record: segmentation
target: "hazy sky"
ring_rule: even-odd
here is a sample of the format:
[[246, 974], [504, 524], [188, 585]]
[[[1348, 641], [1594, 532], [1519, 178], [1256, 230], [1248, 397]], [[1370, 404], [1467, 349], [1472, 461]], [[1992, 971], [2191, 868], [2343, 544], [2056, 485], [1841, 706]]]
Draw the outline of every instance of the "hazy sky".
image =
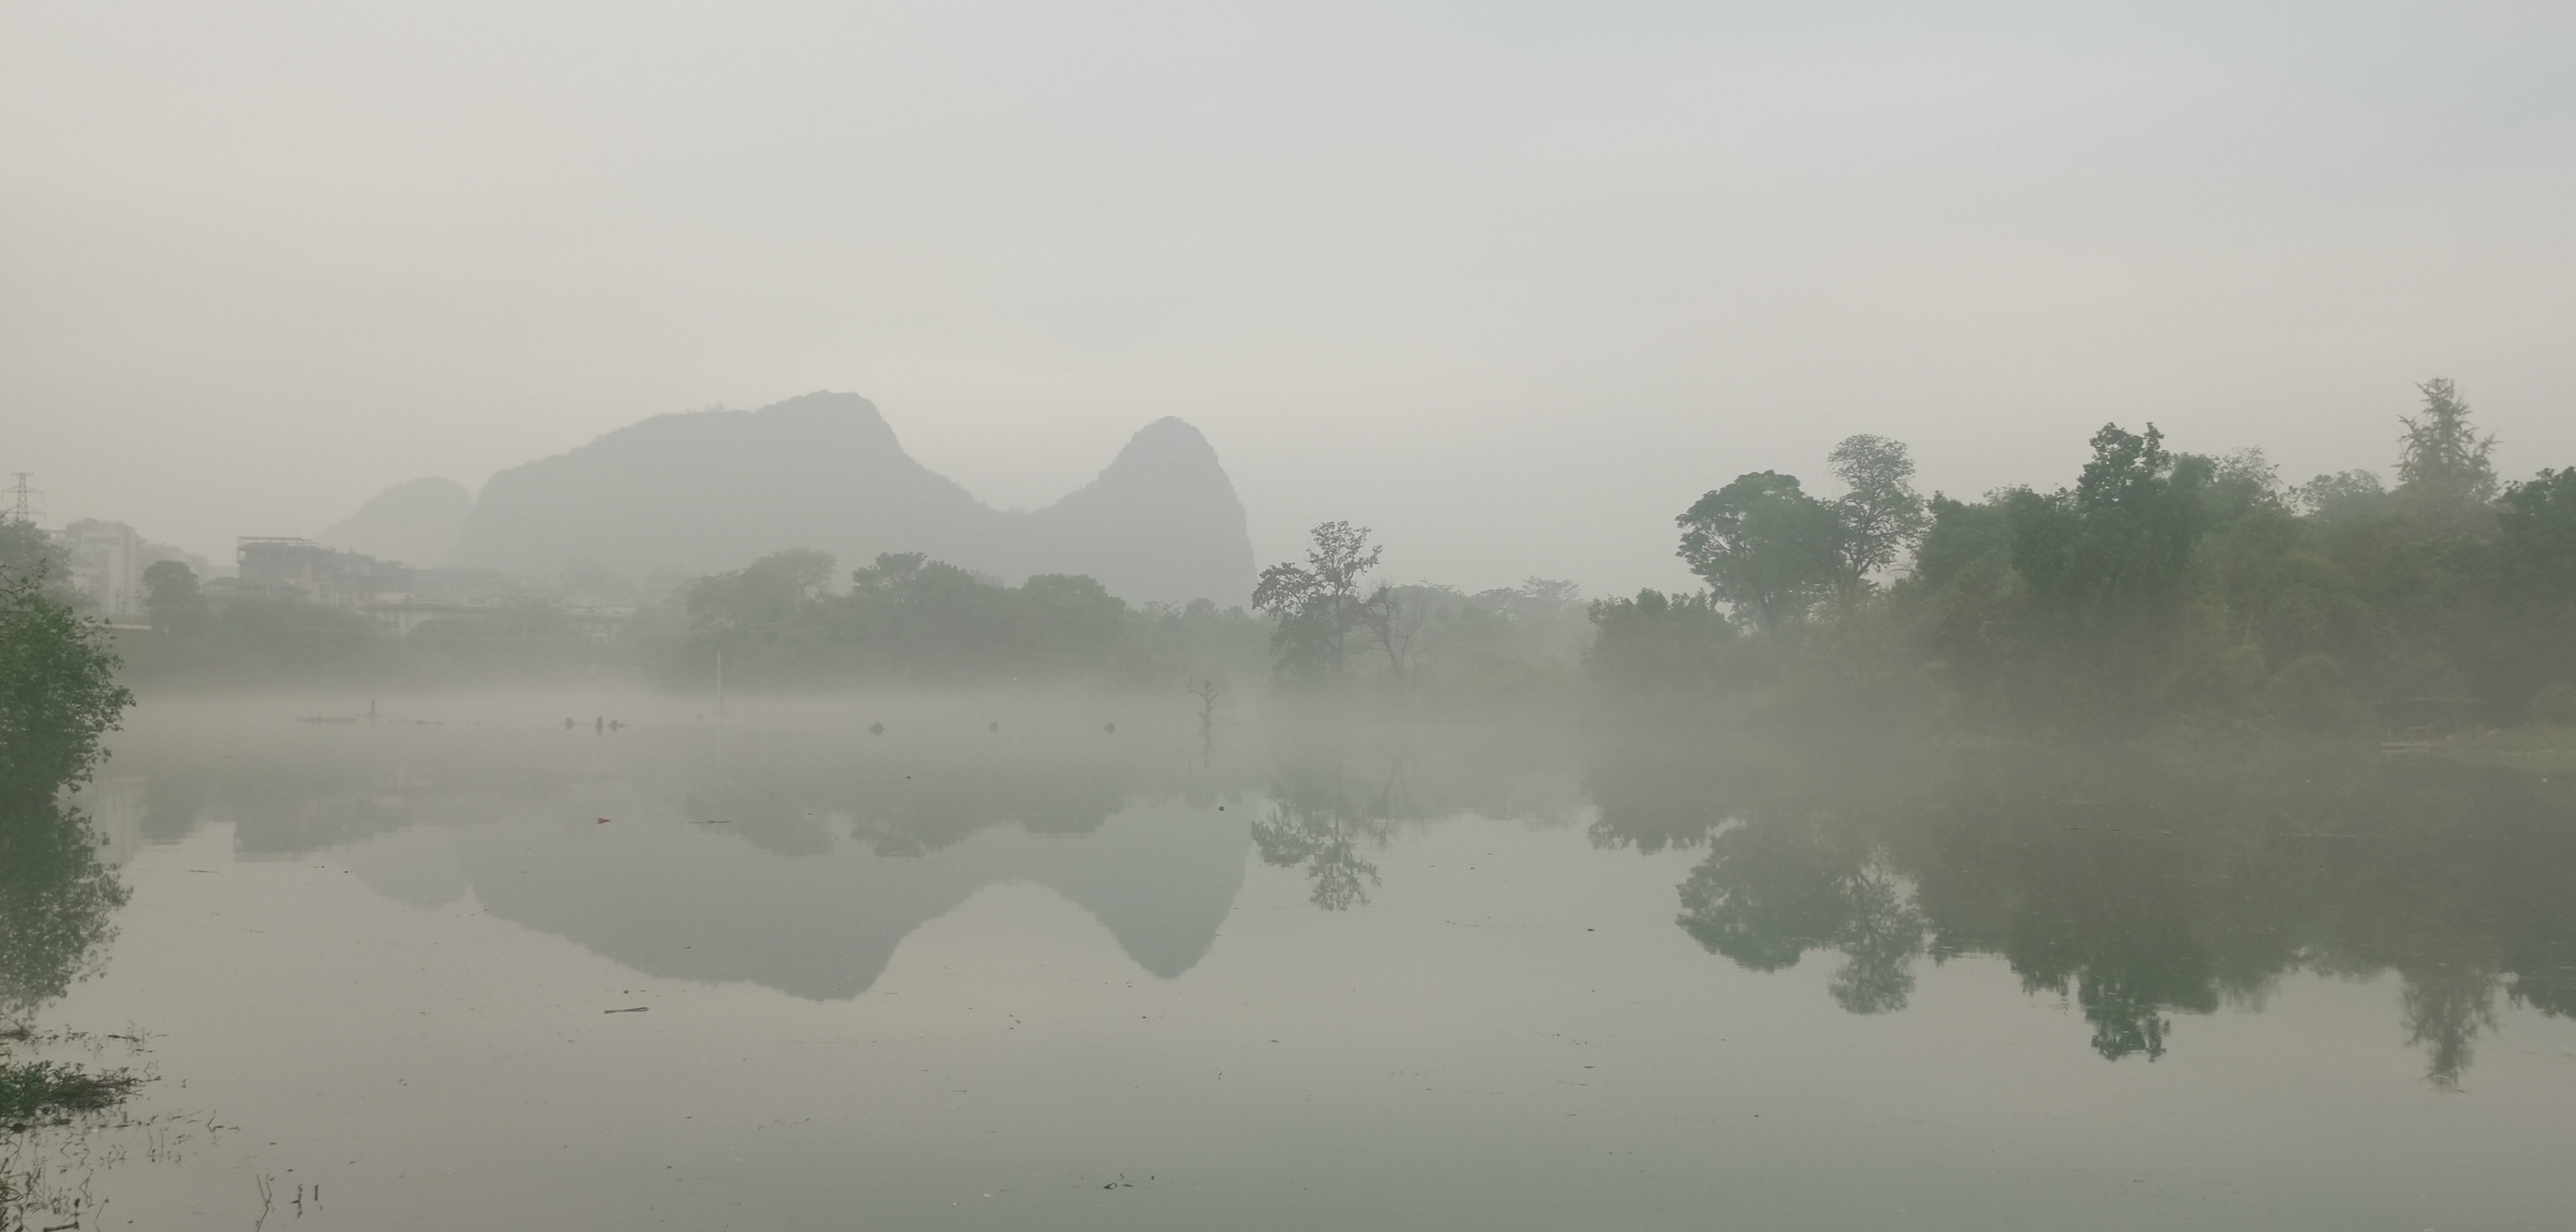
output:
[[2291, 475], [2385, 463], [2416, 380], [2456, 377], [2515, 475], [2576, 459], [2576, 6], [2554, 3], [1524, 3], [644, 4], [182, 4], [0, 0], [0, 470], [34, 470], [54, 519], [102, 515], [222, 558], [236, 534], [313, 533], [389, 483], [435, 473], [468, 483], [657, 412], [849, 389], [875, 399], [914, 455], [997, 505], [1042, 504], [1090, 477], [1138, 425], [1174, 413], [1202, 427], [1236, 479], [1263, 559], [1288, 556], [1308, 523], [1344, 517], [1378, 528], [1395, 571], [1482, 586], [1547, 573], [1602, 591], [1679, 583], [1670, 516], [1741, 470], [1818, 475], [1832, 441], [1865, 430], [1911, 441], [1930, 487], [2067, 481], [2100, 423], [2158, 421], [2180, 448], [2266, 447]]

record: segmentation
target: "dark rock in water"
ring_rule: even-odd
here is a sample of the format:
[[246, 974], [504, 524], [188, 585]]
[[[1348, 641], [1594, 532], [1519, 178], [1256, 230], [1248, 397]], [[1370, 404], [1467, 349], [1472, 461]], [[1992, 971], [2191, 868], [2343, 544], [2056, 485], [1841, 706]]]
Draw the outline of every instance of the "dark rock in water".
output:
[[320, 543], [422, 568], [443, 567], [474, 507], [474, 498], [465, 487], [450, 480], [432, 477], [413, 480], [388, 489], [362, 505], [356, 513], [315, 535]]
[[868, 564], [881, 552], [917, 552], [1015, 583], [1036, 573], [1086, 573], [1130, 603], [1208, 598], [1230, 605], [1247, 599], [1255, 572], [1243, 509], [1214, 451], [1196, 429], [1178, 419], [1162, 419], [1140, 430], [1097, 479], [1049, 507], [1028, 513], [995, 511], [909, 457], [872, 403], [855, 395], [816, 392], [756, 411], [661, 415], [605, 435], [579, 449], [503, 471], [488, 483], [464, 526], [448, 564], [550, 576], [575, 559], [594, 561], [631, 579], [731, 570], [769, 552], [802, 547], [832, 552], [843, 571]]

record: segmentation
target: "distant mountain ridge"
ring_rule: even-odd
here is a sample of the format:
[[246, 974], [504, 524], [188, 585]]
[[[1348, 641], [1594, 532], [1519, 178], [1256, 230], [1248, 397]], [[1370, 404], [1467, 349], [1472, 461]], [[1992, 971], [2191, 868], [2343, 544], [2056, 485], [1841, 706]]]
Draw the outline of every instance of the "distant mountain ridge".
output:
[[363, 505], [356, 513], [314, 536], [322, 543], [424, 568], [441, 567], [475, 504], [473, 495], [461, 485], [443, 478], [421, 478], [391, 487]]
[[[700, 574], [739, 567], [762, 554], [800, 546], [834, 553], [846, 571], [884, 552], [917, 552], [1015, 582], [1035, 573], [1086, 573], [1129, 602], [1246, 601], [1255, 575], [1245, 512], [1214, 450], [1196, 428], [1174, 417], [1141, 428], [1095, 480], [1048, 507], [1028, 512], [995, 510], [908, 456], [872, 402], [852, 394], [819, 391], [756, 410], [665, 414], [610, 432], [579, 448], [502, 471], [486, 484], [441, 561], [412, 562], [550, 576], [574, 560], [590, 560], [638, 581], [658, 573]], [[389, 492], [333, 531], [352, 526], [414, 484]]]

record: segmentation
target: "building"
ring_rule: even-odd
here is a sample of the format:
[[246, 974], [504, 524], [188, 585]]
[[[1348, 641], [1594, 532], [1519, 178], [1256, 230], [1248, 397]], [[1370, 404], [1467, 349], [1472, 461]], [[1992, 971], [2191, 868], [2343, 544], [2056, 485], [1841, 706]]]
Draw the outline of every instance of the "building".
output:
[[69, 556], [71, 583], [75, 592], [93, 602], [96, 611], [113, 621], [137, 621], [147, 618], [143, 572], [153, 564], [170, 559], [187, 565], [202, 579], [208, 570], [205, 558], [144, 539], [128, 524], [97, 519], [84, 519], [68, 524], [58, 537]]
[[330, 548], [308, 539], [285, 537], [243, 537], [237, 541], [238, 581], [235, 593], [242, 597], [297, 598], [327, 605], [352, 608], [384, 598], [410, 593], [414, 572], [409, 566], [348, 551]]

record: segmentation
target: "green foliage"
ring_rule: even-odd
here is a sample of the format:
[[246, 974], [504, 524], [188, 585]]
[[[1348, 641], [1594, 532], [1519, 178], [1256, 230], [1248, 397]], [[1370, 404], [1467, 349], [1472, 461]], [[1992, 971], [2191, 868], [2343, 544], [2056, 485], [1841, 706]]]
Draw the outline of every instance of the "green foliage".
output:
[[69, 552], [32, 522], [12, 516], [0, 515], [0, 577], [36, 577], [50, 598], [74, 607], [80, 605], [70, 587]]
[[1777, 636], [1799, 623], [1814, 603], [1832, 590], [1841, 570], [1841, 528], [1833, 507], [1804, 494], [1796, 477], [1765, 471], [1741, 475], [1724, 487], [1707, 493], [1675, 520], [1682, 529], [1679, 555], [1715, 596], [1761, 633]]
[[2545, 603], [2561, 603], [2576, 599], [2576, 467], [2564, 470], [2542, 470], [2534, 479], [2507, 486], [2498, 507], [2498, 554], [2503, 583], [2519, 597]]
[[19, 798], [0, 804], [0, 1022], [23, 1021], [40, 1006], [64, 995], [75, 981], [90, 970], [95, 950], [113, 934], [110, 918], [127, 894], [113, 872], [98, 861], [96, 836], [83, 815], [48, 798]]
[[1596, 600], [1587, 613], [1597, 632], [1583, 662], [1593, 677], [1616, 692], [1627, 694], [1714, 692], [1742, 688], [1768, 680], [1767, 663], [1745, 652], [1743, 635], [1712, 595], [1703, 592], [1668, 596], [1648, 588], [1634, 597]]
[[1848, 488], [1845, 495], [1832, 503], [1837, 522], [1834, 555], [1837, 600], [1846, 613], [1855, 608], [1868, 592], [1871, 574], [1893, 567], [1927, 530], [1931, 518], [1925, 501], [1913, 487], [1914, 464], [1906, 445], [1885, 437], [1863, 434], [1844, 439], [1828, 456], [1829, 470]]
[[838, 594], [831, 588], [832, 558], [803, 550], [772, 554], [742, 569], [699, 580], [685, 596], [686, 633], [665, 655], [660, 670], [667, 683], [713, 688], [719, 657], [728, 689], [801, 689], [856, 684], [946, 685], [1048, 680], [1146, 684], [1221, 676], [1266, 629], [1239, 609], [1225, 614], [1206, 602], [1136, 611], [1085, 575], [1038, 575], [1013, 588], [918, 554], [885, 554], [851, 575], [851, 590]]
[[[97, 1074], [47, 1061], [21, 1065], [0, 1064], [0, 1120], [22, 1121], [57, 1112], [94, 1111], [110, 1107], [121, 1101], [140, 1081], [124, 1071]], [[6, 1200], [6, 1191], [0, 1189], [0, 1200]]]
[[2432, 533], [2447, 535], [2473, 534], [2485, 530], [2492, 520], [2487, 504], [2496, 494], [2497, 478], [2490, 461], [2495, 438], [2480, 434], [2469, 424], [2470, 410], [2450, 380], [2437, 378], [2419, 386], [2426, 405], [2420, 415], [2402, 418], [2401, 451], [2396, 465], [2400, 481], [2396, 495], [2420, 525]]
[[1363, 604], [1363, 642], [1385, 668], [1379, 679], [1410, 697], [1467, 702], [1530, 698], [1565, 693], [1575, 680], [1581, 656], [1592, 635], [1578, 587], [1565, 582], [1532, 577], [1520, 585], [1468, 594], [1452, 587], [1430, 583], [1378, 586]]
[[279, 685], [346, 689], [505, 682], [589, 674], [604, 668], [625, 668], [631, 660], [626, 648], [556, 605], [530, 598], [461, 606], [398, 631], [367, 612], [291, 597], [261, 596], [214, 600], [195, 587], [184, 565], [163, 561], [145, 572], [154, 634], [121, 638], [119, 648], [134, 684], [157, 690]]
[[45, 591], [46, 570], [41, 563], [31, 571], [0, 573], [0, 797], [49, 797], [62, 786], [83, 780], [101, 757], [100, 736], [115, 728], [133, 696], [114, 680], [119, 658], [108, 648], [106, 631]]
[[210, 611], [194, 571], [182, 562], [164, 560], [148, 565], [141, 576], [146, 590], [145, 606], [155, 631], [165, 635], [186, 636], [201, 633], [210, 619]]
[[1393, 619], [1384, 596], [1361, 596], [1362, 581], [1377, 565], [1383, 548], [1368, 544], [1369, 529], [1338, 520], [1313, 527], [1306, 564], [1282, 563], [1263, 569], [1252, 597], [1253, 608], [1277, 621], [1272, 652], [1281, 676], [1314, 678], [1343, 675], [1349, 665], [1353, 641], [1374, 623], [1382, 626]]
[[1711, 951], [1749, 970], [1776, 971], [1821, 953], [1841, 959], [1830, 994], [1854, 1014], [1903, 1009], [1922, 958], [1999, 955], [2031, 993], [2064, 997], [2080, 1014], [2101, 1057], [2155, 1059], [2177, 1045], [2177, 1017], [2212, 1013], [2230, 998], [2258, 997], [2293, 970], [2354, 978], [2390, 970], [2400, 979], [2403, 1022], [2436, 1085], [2459, 1082], [2502, 1000], [2561, 1016], [2576, 1014], [2576, 986], [2563, 977], [2576, 952], [2566, 901], [2576, 890], [2576, 818], [2540, 776], [2380, 757], [2297, 741], [2219, 742], [2203, 752], [2032, 748], [1953, 752], [1928, 765], [1904, 765], [1893, 751], [1820, 748], [1814, 741], [1710, 743], [1625, 732], [1590, 774], [1596, 846], [1702, 850], [1703, 859], [1678, 886], [1678, 925]]
[[[1989, 729], [2129, 737], [2164, 726], [2268, 726], [2346, 733], [2515, 720], [2545, 685], [2576, 682], [2576, 471], [2549, 471], [2497, 491], [2485, 438], [2448, 381], [2424, 384], [2425, 412], [2407, 419], [2395, 492], [2368, 471], [2347, 471], [2288, 488], [2259, 450], [2213, 458], [2169, 451], [2160, 431], [2104, 426], [2073, 485], [2053, 491], [2011, 487], [1974, 502], [1934, 495], [1920, 520], [1908, 520], [1903, 446], [1859, 437], [1836, 452], [1836, 467], [1854, 494], [1830, 506], [1807, 499], [1788, 476], [1759, 471], [1705, 497], [1683, 516], [1685, 557], [1747, 624], [1784, 637], [1773, 668], [1759, 714], [1824, 713], [1841, 696], [1852, 714], [1918, 705], [1927, 695], [1954, 719]], [[1677, 608], [1630, 603], [1597, 606], [1601, 635], [1589, 660], [1597, 676], [1626, 689], [1679, 679], [1710, 680], [1719, 645]], [[1922, 525], [1909, 574], [1884, 596], [1852, 585], [1863, 491], [1889, 492], [1880, 526]], [[1805, 550], [1828, 525], [1840, 527], [1837, 603], [1816, 619], [1808, 614], [1824, 583]], [[1873, 571], [1895, 564], [1885, 545], [1868, 557]]]
[[2254, 483], [2217, 486], [2218, 468], [2209, 459], [2169, 454], [2155, 427], [2140, 436], [2110, 425], [2092, 438], [2093, 455], [2074, 487], [2046, 495], [2023, 488], [2000, 493], [1978, 508], [1939, 498], [1908, 600], [1943, 677], [1971, 714], [1990, 721], [2120, 731], [2227, 690], [2226, 676], [2243, 668], [2228, 661], [2220, 617], [2201, 602], [2197, 550], [2215, 517], [2269, 509], [2276, 503]]

